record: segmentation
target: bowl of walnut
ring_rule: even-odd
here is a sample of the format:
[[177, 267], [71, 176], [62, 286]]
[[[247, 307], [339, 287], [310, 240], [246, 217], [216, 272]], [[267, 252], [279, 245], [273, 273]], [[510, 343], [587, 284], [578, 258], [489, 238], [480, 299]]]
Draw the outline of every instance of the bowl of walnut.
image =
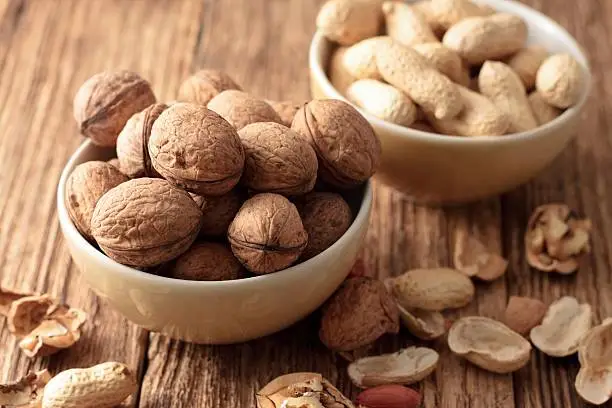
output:
[[345, 279], [356, 259], [368, 225], [372, 196], [369, 179], [379, 164], [380, 144], [371, 126], [351, 105], [339, 100], [315, 100], [305, 103], [265, 101], [245, 92], [223, 72], [203, 69], [183, 82], [175, 103], [158, 103], [149, 83], [137, 74], [125, 71], [98, 73], [86, 81], [77, 92], [74, 102], [74, 115], [81, 134], [88, 138], [71, 157], [61, 176], [57, 193], [60, 224], [70, 252], [86, 281], [96, 293], [135, 324], [173, 337], [197, 343], [222, 344], [241, 342], [276, 332], [298, 321], [319, 307]]
[[382, 143], [381, 165], [376, 177], [385, 183], [423, 202], [452, 204], [473, 201], [508, 191], [528, 181], [551, 163], [577, 132], [592, 82], [587, 58], [574, 38], [552, 19], [518, 2], [507, 0], [427, 0], [413, 1], [329, 0], [320, 10], [317, 20], [317, 31], [312, 41], [309, 58], [312, 95], [317, 98], [339, 98], [352, 103], [374, 127]]

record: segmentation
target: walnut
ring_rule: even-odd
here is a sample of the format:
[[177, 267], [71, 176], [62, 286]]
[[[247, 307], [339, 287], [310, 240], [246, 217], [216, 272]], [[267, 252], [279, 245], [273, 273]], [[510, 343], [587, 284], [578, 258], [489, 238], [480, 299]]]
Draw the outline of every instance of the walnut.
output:
[[379, 163], [381, 150], [380, 143], [371, 126], [351, 105], [339, 100], [313, 100], [298, 111], [291, 128], [301, 134], [313, 147], [319, 159], [319, 174], [323, 180], [337, 187], [344, 188], [352, 187], [365, 181], [374, 173]]
[[255, 195], [244, 203], [229, 227], [228, 238], [234, 254], [249, 271], [258, 274], [264, 274], [274, 272], [286, 268], [297, 260], [307, 243], [307, 236], [295, 205], [281, 195], [268, 193]]
[[149, 150], [153, 167], [168, 181], [189, 191], [202, 195], [222, 195], [228, 192], [239, 182], [244, 166], [244, 149], [235, 129], [219, 115], [203, 106], [185, 103], [177, 103], [165, 110], [153, 124], [149, 145]]
[[15, 382], [0, 384], [0, 406], [5, 406], [27, 408], [36, 408], [41, 406], [44, 388], [46, 384], [50, 381], [51, 377], [47, 369], [34, 372], [30, 371], [27, 375]]
[[88, 79], [78, 90], [74, 100], [74, 117], [79, 126], [81, 133], [85, 136], [91, 138], [92, 142], [101, 146], [114, 146], [118, 135], [130, 117], [134, 114], [141, 111], [155, 102], [156, 98], [148, 82], [135, 73], [127, 71], [119, 71], [115, 72], [101, 72]]
[[74, 168], [66, 183], [65, 200], [65, 205], [69, 215], [75, 226], [86, 239], [92, 240], [91, 229], [91, 219], [96, 203], [107, 191], [128, 180], [129, 179], [116, 168], [107, 162], [97, 161], [92, 161], [83, 163]]
[[206, 106], [211, 99], [221, 92], [227, 90], [241, 90], [240, 86], [236, 84], [230, 76], [221, 71], [209, 69], [205, 69], [197, 72], [188, 78], [181, 84], [178, 97], [179, 101], [195, 103]]
[[117, 169], [121, 172], [123, 173], [121, 170], [120, 162], [119, 162], [118, 158], [113, 158], [108, 160], [107, 159], [107, 163], [111, 165]]
[[191, 196], [203, 212], [202, 226], [200, 230], [200, 237], [225, 237], [227, 233], [229, 226], [243, 203], [243, 193], [239, 190], [235, 189], [224, 195], [215, 197], [211, 196], [204, 197], [196, 195]]
[[525, 237], [525, 247], [528, 264], [533, 267], [545, 272], [555, 271], [562, 274], [570, 274], [578, 269], [580, 260], [586, 253], [590, 252], [589, 234], [592, 227], [590, 219], [581, 219], [564, 204], [550, 204], [537, 207], [534, 211], [529, 220]]
[[141, 178], [128, 181], [109, 191], [98, 201], [92, 217], [92, 234], [103, 252], [119, 263], [137, 267], [149, 267], [159, 265], [175, 258], [187, 250], [198, 235], [201, 224], [201, 212], [197, 205], [187, 193], [173, 186], [165, 180], [150, 178]]
[[128, 121], [123, 129], [118, 136], [116, 150], [121, 169], [129, 178], [148, 177], [161, 177], [152, 167], [148, 149], [148, 142], [150, 137], [153, 124], [161, 114], [168, 106], [159, 102], [148, 107], [144, 110], [133, 115]]
[[234, 256], [229, 248], [225, 245], [219, 243], [205, 242], [194, 244], [189, 250], [177, 258], [175, 264], [170, 270], [169, 277], [178, 279], [204, 281], [215, 281], [239, 279], [243, 273], [243, 269], [240, 263]]
[[238, 130], [249, 124], [259, 122], [273, 122], [280, 123], [281, 119], [271, 106], [262, 100], [258, 99], [247, 93], [236, 90], [228, 90], [222, 92], [216, 96], [208, 103], [207, 107], [221, 115], [224, 118]]
[[399, 329], [399, 314], [394, 299], [387, 291], [383, 283], [375, 279], [364, 277], [354, 277], [346, 280], [324, 307], [319, 335], [321, 340], [329, 349], [340, 352], [347, 352], [363, 348], [372, 344], [380, 337], [386, 333], [397, 333]]
[[305, 196], [299, 208], [304, 227], [308, 234], [308, 243], [302, 254], [301, 259], [306, 260], [322, 252], [333, 244], [345, 233], [352, 223], [352, 216], [350, 208], [344, 199], [339, 194], [324, 192], [314, 192]]
[[246, 160], [242, 183], [251, 190], [258, 192], [274, 192], [287, 195], [296, 195], [303, 194], [312, 190], [316, 181], [318, 164], [316, 154], [310, 145], [306, 142], [295, 132], [281, 124], [270, 122], [261, 122], [247, 125], [239, 131], [239, 135], [245, 149]]
[[298, 372], [284, 375], [276, 378], [269, 383], [256, 393], [257, 408], [288, 408], [292, 407], [303, 408], [355, 408], [352, 402], [347, 398], [327, 380], [320, 373]]
[[285, 126], [290, 127], [297, 112], [306, 102], [300, 103], [295, 102], [291, 101], [281, 101], [265, 100], [275, 111], [278, 115], [280, 119], [280, 123]]

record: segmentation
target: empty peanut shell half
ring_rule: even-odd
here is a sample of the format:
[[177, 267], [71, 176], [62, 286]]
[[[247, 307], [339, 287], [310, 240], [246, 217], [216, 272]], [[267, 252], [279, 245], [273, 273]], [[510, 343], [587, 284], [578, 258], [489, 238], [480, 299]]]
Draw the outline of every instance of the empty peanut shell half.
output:
[[423, 347], [409, 347], [394, 353], [369, 357], [365, 357], [357, 360], [348, 366], [348, 372], [349, 376], [355, 385], [362, 388], [366, 388], [389, 384], [402, 384], [409, 385], [420, 381], [432, 373], [435, 369], [438, 362], [439, 356], [437, 352], [429, 348]]
[[423, 340], [431, 340], [442, 336], [446, 331], [445, 319], [441, 313], [435, 311], [431, 311], [416, 309], [406, 309], [398, 304], [398, 308], [401, 322], [408, 330], [412, 334], [416, 337]]
[[599, 405], [606, 403], [612, 395], [612, 355], [610, 347], [612, 343], [612, 319], [606, 319], [602, 324], [591, 329], [581, 342], [578, 353], [580, 363], [581, 367], [576, 378], [575, 385], [578, 394], [589, 403]]
[[484, 317], [473, 316], [462, 318], [455, 322], [449, 331], [448, 338], [448, 344], [452, 352], [466, 359], [472, 363], [486, 370], [497, 373], [507, 373], [515, 371], [526, 365], [530, 358], [531, 352], [531, 346], [528, 341], [502, 323], [492, 319]]
[[549, 356], [558, 357], [564, 357], [575, 353], [578, 349], [580, 341], [592, 326], [592, 313], [590, 305], [586, 304], [581, 304], [574, 298], [569, 296], [565, 296], [551, 304], [540, 325], [533, 328], [530, 333], [530, 338], [534, 346]]

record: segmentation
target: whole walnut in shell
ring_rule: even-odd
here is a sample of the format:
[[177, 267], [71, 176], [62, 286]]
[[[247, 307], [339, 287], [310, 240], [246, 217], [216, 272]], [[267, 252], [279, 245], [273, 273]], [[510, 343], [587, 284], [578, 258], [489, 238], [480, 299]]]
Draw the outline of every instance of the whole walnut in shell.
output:
[[399, 313], [393, 297], [387, 291], [383, 283], [377, 280], [366, 277], [354, 277], [346, 280], [324, 307], [319, 335], [322, 342], [331, 350], [342, 352], [349, 352], [369, 346], [386, 333], [397, 333], [399, 329]]
[[96, 145], [105, 146], [114, 146], [118, 135], [130, 117], [134, 114], [141, 111], [156, 101], [155, 96], [148, 82], [135, 73], [127, 71], [119, 71], [115, 72], [101, 72], [88, 79], [78, 90], [74, 100], [73, 113], [82, 134], [92, 140]]
[[275, 111], [278, 115], [280, 119], [280, 123], [290, 128], [297, 111], [307, 102], [299, 103], [292, 101], [281, 101], [265, 100]]
[[81, 234], [87, 239], [91, 240], [91, 219], [97, 202], [106, 192], [129, 179], [110, 163], [99, 161], [91, 161], [76, 166], [66, 181], [65, 200], [65, 205], [71, 219]]
[[243, 195], [240, 190], [235, 189], [221, 196], [209, 196], [205, 197], [196, 195], [191, 196], [203, 212], [202, 226], [200, 232], [200, 237], [225, 237], [227, 233], [229, 226], [243, 203]]
[[234, 256], [229, 248], [225, 245], [219, 243], [205, 242], [200, 243], [195, 243], [189, 250], [178, 257], [170, 271], [168, 276], [177, 279], [204, 281], [215, 281], [239, 279], [242, 275], [243, 271], [242, 265]]
[[161, 114], [168, 106], [159, 102], [148, 107], [144, 110], [133, 115], [128, 121], [123, 129], [118, 136], [116, 149], [118, 161], [123, 172], [130, 178], [147, 177], [161, 177], [152, 167], [148, 149], [148, 141], [150, 137], [153, 124]]
[[306, 260], [322, 252], [333, 244], [345, 233], [352, 223], [352, 216], [350, 208], [341, 195], [335, 193], [323, 192], [313, 192], [305, 196], [299, 208], [303, 224], [308, 234], [308, 243], [302, 254], [301, 259]]
[[235, 129], [218, 114], [200, 105], [184, 103], [177, 103], [165, 110], [153, 124], [148, 146], [153, 168], [168, 181], [189, 191], [202, 195], [222, 195], [228, 192], [239, 182], [244, 166], [244, 149]]
[[211, 99], [221, 92], [227, 90], [241, 90], [241, 87], [235, 83], [231, 77], [222, 71], [210, 69], [204, 69], [197, 72], [185, 80], [181, 85], [179, 89], [178, 99], [179, 101], [195, 103], [206, 106]]
[[289, 195], [296, 195], [303, 194], [312, 190], [316, 181], [318, 164], [316, 154], [310, 145], [295, 132], [281, 124], [270, 122], [261, 122], [248, 125], [239, 131], [239, 135], [245, 149], [246, 160], [242, 183], [250, 189], [259, 192], [272, 192]]
[[92, 234], [103, 252], [116, 261], [123, 264], [138, 267], [149, 267], [159, 265], [177, 257], [189, 248], [199, 233], [202, 214], [197, 205], [186, 192], [161, 179], [149, 178], [140, 178], [128, 181], [107, 192], [97, 203], [92, 218]]
[[256, 98], [249, 94], [238, 90], [228, 90], [222, 92], [216, 96], [208, 103], [207, 107], [216, 112], [224, 118], [238, 130], [249, 124], [259, 122], [273, 122], [280, 123], [281, 119], [272, 107], [264, 101]]
[[286, 198], [281, 195], [269, 193], [255, 195], [243, 204], [228, 230], [228, 238], [234, 254], [249, 271], [258, 274], [264, 274], [274, 272], [286, 268], [297, 260], [307, 243], [308, 238], [296, 207]]
[[348, 103], [338, 100], [313, 100], [298, 111], [291, 127], [305, 138], [313, 147], [319, 159], [319, 174], [322, 180], [332, 185], [342, 188], [349, 188], [364, 182], [374, 173], [379, 163], [381, 150], [380, 142], [369, 122]]

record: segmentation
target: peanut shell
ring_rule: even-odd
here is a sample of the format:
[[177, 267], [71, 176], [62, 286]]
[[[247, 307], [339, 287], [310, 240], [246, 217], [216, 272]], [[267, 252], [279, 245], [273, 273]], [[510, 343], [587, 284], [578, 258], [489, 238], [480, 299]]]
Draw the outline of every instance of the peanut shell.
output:
[[271, 122], [261, 122], [248, 125], [239, 131], [239, 136], [244, 147], [246, 158], [244, 172], [241, 182], [248, 188], [256, 192], [273, 192], [288, 195], [298, 195], [307, 193], [313, 189], [317, 177], [318, 163], [316, 154], [311, 146], [294, 131], [280, 124]]
[[579, 62], [569, 54], [556, 54], [547, 58], [542, 64], [537, 72], [536, 83], [536, 88], [547, 103], [558, 108], [564, 109], [575, 105], [579, 101], [585, 85], [585, 81], [583, 69]]
[[347, 99], [367, 112], [383, 120], [405, 126], [409, 126], [416, 120], [417, 112], [417, 108], [407, 95], [395, 87], [373, 79], [362, 79], [351, 84], [347, 90], [346, 95]]
[[97, 202], [106, 192], [129, 179], [117, 169], [109, 163], [98, 161], [91, 161], [76, 166], [66, 181], [65, 202], [65, 206], [72, 221], [81, 234], [88, 240], [92, 240], [91, 227], [91, 219]]
[[542, 64], [548, 56], [548, 51], [543, 47], [539, 45], [532, 45], [522, 49], [508, 59], [507, 63], [520, 77], [525, 87], [528, 91], [534, 88], [536, 80], [537, 72]]
[[175, 258], [188, 249], [197, 236], [201, 225], [202, 212], [187, 193], [173, 186], [165, 180], [149, 178], [141, 178], [128, 181], [109, 191], [98, 201], [92, 217], [92, 234], [102, 250], [111, 258], [120, 263], [138, 267], [147, 267], [159, 265]]
[[377, 35], [380, 28], [382, 19], [381, 16], [380, 4], [375, 1], [363, 0], [328, 0], [321, 8], [316, 19], [316, 25], [319, 31], [327, 38], [341, 45], [349, 46], [367, 38], [373, 37]]
[[348, 87], [357, 79], [351, 75], [346, 65], [344, 60], [348, 47], [337, 47], [332, 53], [329, 63], [329, 66], [327, 71], [329, 79], [334, 88], [342, 95], [344, 96]]
[[105, 146], [114, 146], [120, 132], [130, 117], [134, 114], [141, 111], [155, 102], [155, 96], [148, 82], [135, 73], [127, 71], [119, 71], [115, 72], [101, 72], [91, 77], [79, 88], [74, 99], [73, 113], [81, 133], [92, 140], [96, 145]]
[[383, 41], [389, 37], [379, 36], [377, 37], [369, 38], [359, 42], [347, 48], [342, 58], [343, 65], [350, 77], [357, 79], [373, 79], [378, 80], [382, 79], [376, 64], [376, 47]]
[[542, 96], [538, 91], [533, 91], [528, 97], [529, 103], [535, 118], [540, 126], [544, 125], [560, 116], [563, 112], [562, 110], [547, 103]]
[[308, 237], [296, 208], [290, 201], [281, 195], [269, 193], [262, 193], [254, 196], [244, 203], [229, 227], [228, 238], [234, 254], [245, 267], [250, 271], [257, 274], [266, 274], [286, 268], [296, 261], [307, 244]]
[[405, 46], [412, 46], [418, 44], [438, 42], [438, 40], [427, 21], [426, 17], [414, 8], [409, 5], [402, 2], [394, 1], [387, 1], [382, 4], [382, 9], [386, 24], [387, 34], [396, 41]]
[[165, 110], [153, 124], [148, 146], [152, 164], [155, 170], [171, 183], [199, 195], [222, 195], [230, 191], [238, 182], [242, 174], [245, 158], [244, 149], [236, 130], [218, 114], [200, 105], [181, 103], [177, 103]]
[[350, 188], [367, 181], [376, 170], [379, 164], [381, 151], [380, 142], [371, 125], [348, 103], [338, 100], [331, 100], [313, 100], [298, 111], [291, 128], [299, 133], [314, 148], [319, 160], [319, 175], [323, 181], [341, 188]]

